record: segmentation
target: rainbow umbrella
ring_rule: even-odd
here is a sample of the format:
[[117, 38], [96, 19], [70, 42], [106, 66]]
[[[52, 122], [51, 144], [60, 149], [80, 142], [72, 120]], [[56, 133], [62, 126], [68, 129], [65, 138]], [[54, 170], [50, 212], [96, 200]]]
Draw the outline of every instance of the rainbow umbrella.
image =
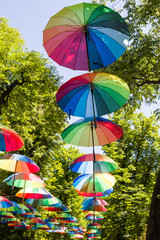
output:
[[93, 206], [93, 201], [95, 205], [96, 206], [105, 205], [109, 205], [105, 200], [97, 198], [91, 198], [84, 200], [81, 205], [88, 206]]
[[49, 223], [58, 224], [57, 220], [56, 220], [53, 218], [48, 218], [44, 220], [45, 223]]
[[11, 207], [14, 205], [11, 201], [6, 198], [7, 197], [0, 196], [0, 209], [3, 209]]
[[94, 228], [95, 229], [89, 229], [87, 232], [87, 234], [101, 234], [101, 233], [98, 229]]
[[40, 224], [44, 225], [45, 224], [43, 220], [39, 218], [36, 218], [32, 219], [28, 221], [27, 220], [27, 224], [35, 226], [33, 225], [40, 225]]
[[[96, 221], [99, 221], [103, 219], [103, 216], [100, 214], [95, 213], [93, 214], [94, 213], [91, 213], [87, 214], [85, 218], [88, 220], [94, 221], [92, 220]], [[94, 223], [94, 222], [93, 221], [93, 223]]]
[[84, 235], [82, 234], [75, 234], [71, 236], [71, 238], [76, 239], [84, 239]]
[[37, 229], [46, 230], [50, 230], [50, 228], [45, 224], [43, 225], [36, 225], [31, 227], [31, 229], [35, 229], [33, 230]]
[[100, 224], [96, 223], [91, 223], [87, 225], [87, 228], [100, 228], [102, 226]]
[[51, 198], [39, 199], [27, 199], [26, 203], [27, 202], [29, 204], [35, 205], [38, 206], [48, 206], [60, 203], [62, 202], [57, 198], [52, 195], [51, 195], [52, 196]]
[[17, 192], [16, 196], [21, 198], [25, 197], [23, 198], [38, 199], [48, 198], [52, 198], [52, 196], [46, 189], [42, 188], [26, 188], [24, 192], [24, 189], [22, 189], [18, 192]]
[[20, 149], [21, 149], [24, 144], [22, 139], [16, 132], [9, 128], [0, 124], [0, 151], [10, 152], [12, 151], [16, 151]]
[[51, 17], [47, 25], [44, 30], [43, 35], [43, 44], [46, 51], [50, 57], [60, 65], [74, 70], [93, 70], [97, 69], [102, 68], [116, 61], [125, 51], [127, 47], [129, 39], [129, 34], [127, 25], [123, 18], [119, 14], [119, 13], [103, 5], [87, 3], [81, 3], [76, 5], [70, 6], [64, 8], [59, 12]]
[[99, 154], [95, 154], [95, 164], [94, 161], [94, 154], [86, 154], [78, 158], [72, 163], [71, 162], [70, 169], [74, 172], [89, 174], [93, 174], [93, 164], [94, 162], [95, 173], [104, 173], [114, 171], [118, 168], [118, 165], [110, 158], [104, 155]]
[[79, 191], [76, 189], [75, 190], [77, 191], [78, 195], [85, 197], [104, 197], [108, 196], [113, 192], [113, 188], [111, 188], [103, 192], [90, 192], [92, 193]]
[[83, 146], [87, 147], [96, 146], [100, 146], [111, 143], [118, 140], [123, 134], [123, 130], [117, 125], [111, 121], [101, 117], [96, 117], [96, 129], [94, 126], [94, 118], [79, 119], [81, 120], [75, 122], [66, 128], [62, 133], [62, 137], [64, 141], [70, 144], [78, 146]]
[[100, 239], [102, 237], [98, 234], [89, 234], [87, 237], [87, 239]]
[[21, 210], [21, 208], [18, 203], [17, 203], [14, 201], [10, 201], [12, 204], [12, 206], [3, 208], [1, 209], [0, 207], [0, 210], [4, 209], [2, 210], [10, 212], [15, 212]]
[[59, 89], [56, 95], [57, 102], [63, 111], [71, 115], [85, 118], [88, 117], [97, 117], [114, 112], [120, 108], [125, 104], [129, 97], [130, 92], [127, 83], [125, 82], [117, 76], [111, 74], [103, 73], [87, 73], [82, 75], [75, 77], [63, 84]]
[[69, 208], [64, 205], [60, 207], [49, 206], [43, 207], [44, 210], [54, 212], [71, 212], [71, 210]]
[[19, 219], [15, 218], [9, 218], [8, 220], [7, 218], [7, 223], [21, 224], [21, 221]]
[[5, 179], [4, 182], [8, 185], [9, 185], [21, 188], [40, 188], [45, 187], [45, 183], [43, 182], [41, 178], [34, 174], [30, 173], [18, 173], [14, 174]]
[[85, 212], [92, 211], [103, 212], [107, 212], [108, 210], [103, 206], [102, 205], [98, 206], [92, 205], [94, 206], [83, 206], [81, 209]]
[[13, 172], [28, 173], [34, 173], [39, 171], [39, 167], [29, 158], [23, 155], [17, 154], [7, 154], [1, 157], [0, 158], [0, 168], [6, 170]]
[[11, 218], [15, 218], [15, 217], [12, 213], [5, 211], [0, 211], [0, 217]]
[[93, 175], [86, 174], [82, 174], [75, 179], [74, 178], [73, 185], [78, 191], [80, 191], [90, 193], [99, 192], [103, 192], [113, 187], [115, 183], [115, 177], [109, 173], [104, 173], [106, 174], [95, 174], [95, 189], [94, 191], [93, 185], [94, 181], [93, 180]]

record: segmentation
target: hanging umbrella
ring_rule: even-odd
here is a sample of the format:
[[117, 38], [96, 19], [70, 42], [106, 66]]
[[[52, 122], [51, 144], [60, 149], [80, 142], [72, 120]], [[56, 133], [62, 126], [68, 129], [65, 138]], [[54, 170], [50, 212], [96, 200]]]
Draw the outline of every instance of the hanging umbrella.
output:
[[51, 198], [39, 199], [27, 199], [26, 203], [27, 202], [29, 204], [31, 204], [37, 206], [48, 206], [53, 205], [59, 203], [61, 203], [61, 201], [57, 198], [52, 195], [51, 195], [52, 197]]
[[15, 151], [21, 149], [24, 144], [22, 139], [16, 132], [9, 128], [0, 124], [0, 151], [11, 152], [11, 151]]
[[[113, 176], [109, 173], [104, 173], [106, 174], [95, 174], [95, 192], [103, 192], [107, 190], [114, 186], [115, 182], [115, 177]], [[73, 182], [73, 186], [79, 191], [90, 193], [94, 193], [93, 186], [93, 175], [86, 174], [82, 174], [76, 178]]]
[[63, 205], [62, 207], [58, 207], [50, 206], [43, 207], [44, 210], [54, 212], [71, 212], [71, 210], [67, 207]]
[[111, 188], [103, 192], [94, 192], [96, 193], [93, 192], [91, 193], [79, 191], [76, 189], [75, 190], [77, 191], [78, 195], [85, 197], [104, 197], [108, 196], [113, 192], [113, 188]]
[[48, 218], [44, 220], [45, 223], [49, 223], [58, 224], [57, 220], [56, 220], [53, 218]]
[[87, 237], [87, 239], [100, 239], [102, 237], [98, 234], [89, 234]]
[[100, 228], [102, 226], [100, 224], [96, 223], [90, 223], [88, 226], [87, 224], [87, 228]]
[[11, 207], [14, 205], [11, 201], [6, 198], [7, 197], [0, 196], [0, 209], [3, 209]]
[[5, 211], [0, 211], [0, 217], [11, 218], [15, 218], [15, 217], [12, 213]]
[[7, 154], [1, 157], [0, 158], [0, 168], [6, 170], [13, 172], [28, 173], [34, 173], [39, 171], [39, 167], [29, 158], [23, 155], [17, 154]]
[[7, 223], [10, 223], [21, 224], [21, 221], [19, 219], [15, 218], [9, 218], [11, 219], [7, 219]]
[[101, 232], [97, 229], [93, 228], [95, 229], [89, 229], [87, 232], [87, 234], [101, 234]]
[[41, 225], [45, 224], [43, 220], [39, 218], [36, 218], [32, 219], [28, 221], [27, 220], [27, 224], [32, 225], [30, 226], [34, 225], [32, 226], [36, 225], [40, 225], [43, 224]]
[[58, 105], [60, 106], [62, 110], [70, 115], [86, 118], [87, 117], [97, 117], [114, 112], [120, 108], [125, 104], [129, 97], [130, 92], [127, 84], [123, 80], [118, 77], [111, 74], [103, 73], [88, 73], [73, 78], [62, 85], [59, 89], [56, 95]]
[[[78, 158], [70, 165], [70, 169], [75, 172], [89, 174], [93, 174], [93, 169], [94, 155], [92, 154], [87, 154]], [[94, 162], [95, 168], [95, 173], [104, 173], [114, 171], [118, 168], [118, 165], [110, 158], [104, 155], [99, 154], [95, 154], [95, 164]]]
[[[103, 216], [100, 214], [95, 213], [93, 214], [93, 213], [89, 213], [89, 214], [87, 214], [87, 216], [85, 217], [87, 220], [90, 220], [93, 221], [93, 219], [94, 219], [94, 221], [99, 221], [103, 219]], [[95, 218], [95, 219], [94, 218]]]
[[97, 126], [95, 129], [94, 124], [94, 119], [92, 118], [81, 119], [81, 120], [75, 122], [66, 128], [62, 133], [62, 137], [64, 141], [70, 144], [78, 146], [83, 146], [87, 147], [94, 146], [100, 146], [111, 143], [118, 140], [123, 134], [123, 130], [117, 125], [111, 121], [101, 117], [99, 119], [97, 116], [96, 121]]
[[74, 70], [84, 70], [88, 71], [96, 69], [102, 68], [116, 61], [125, 51], [127, 47], [129, 38], [129, 34], [127, 25], [119, 13], [103, 5], [87, 3], [81, 3], [76, 5], [70, 6], [64, 8], [59, 12], [51, 17], [47, 25], [44, 30], [43, 35], [43, 44], [46, 51], [50, 57], [60, 65]]
[[42, 188], [26, 188], [24, 192], [24, 189], [22, 189], [18, 192], [17, 192], [16, 196], [22, 198], [24, 197], [25, 198], [41, 199], [46, 198], [52, 198], [52, 196], [46, 189]]
[[84, 200], [81, 205], [86, 206], [93, 206], [93, 200], [95, 205], [96, 206], [105, 205], [109, 205], [105, 200], [97, 198], [91, 198]]
[[76, 239], [84, 239], [84, 235], [82, 234], [75, 234], [71, 236], [71, 238]]
[[45, 187], [45, 183], [43, 182], [41, 178], [34, 174], [30, 173], [18, 173], [14, 174], [5, 179], [4, 182], [8, 185], [9, 185], [21, 188], [40, 188]]
[[[18, 203], [17, 203], [14, 201], [10, 201], [12, 204], [12, 206], [3, 208], [4, 211], [13, 212], [15, 212], [21, 210], [21, 208]], [[2, 210], [1, 207], [0, 210]]]
[[100, 206], [96, 206], [92, 205], [94, 206], [83, 206], [81, 209], [85, 212], [92, 211], [103, 212], [107, 212], [108, 211], [105, 207], [101, 205]]

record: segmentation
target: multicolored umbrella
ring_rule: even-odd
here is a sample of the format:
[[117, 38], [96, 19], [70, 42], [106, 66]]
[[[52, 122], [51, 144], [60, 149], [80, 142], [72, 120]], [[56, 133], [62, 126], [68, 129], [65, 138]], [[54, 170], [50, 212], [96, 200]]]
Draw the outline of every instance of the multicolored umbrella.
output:
[[1, 157], [0, 158], [0, 168], [6, 170], [13, 172], [24, 173], [34, 173], [39, 171], [39, 167], [29, 158], [23, 155], [17, 154], [7, 154]]
[[97, 198], [91, 198], [84, 200], [81, 205], [86, 206], [93, 206], [93, 202], [94, 202], [95, 206], [105, 205], [109, 205], [105, 200]]
[[78, 146], [83, 146], [87, 147], [96, 146], [100, 146], [111, 143], [118, 140], [123, 134], [123, 130], [117, 125], [111, 121], [101, 117], [97, 117], [96, 119], [96, 123], [97, 127], [95, 129], [94, 124], [94, 118], [91, 118], [81, 119], [75, 122], [66, 128], [62, 133], [62, 137], [64, 141], [70, 144]]
[[46, 186], [44, 182], [43, 182], [41, 178], [34, 174], [30, 173], [18, 173], [14, 174], [5, 179], [4, 182], [8, 185], [9, 185], [21, 188], [42, 188]]
[[75, 172], [89, 174], [93, 174], [93, 162], [94, 164], [95, 174], [100, 173], [104, 173], [114, 171], [118, 168], [118, 165], [110, 158], [104, 155], [99, 154], [95, 154], [95, 163], [94, 160], [94, 154], [87, 154], [78, 158], [70, 165], [70, 169]]
[[101, 221], [104, 217], [100, 214], [95, 213], [93, 214], [94, 213], [90, 213], [86, 215], [88, 216], [84, 217], [88, 220], [94, 221], [92, 220], [97, 221]]
[[0, 210], [4, 209], [2, 210], [10, 212], [15, 212], [21, 210], [21, 208], [18, 203], [17, 203], [14, 201], [10, 201], [12, 204], [12, 206], [4, 208], [1, 209], [0, 207]]
[[59, 89], [56, 95], [57, 102], [63, 111], [71, 115], [85, 118], [88, 117], [97, 117], [114, 112], [120, 108], [125, 104], [129, 97], [130, 92], [127, 83], [118, 77], [111, 74], [103, 73], [88, 73], [73, 78], [62, 85]]
[[27, 224], [32, 225], [30, 226], [34, 225], [32, 226], [37, 225], [44, 225], [45, 224], [43, 220], [39, 218], [36, 218], [32, 219], [28, 221], [27, 220]]
[[49, 206], [43, 207], [44, 210], [54, 212], [71, 212], [71, 210], [67, 207], [63, 205], [64, 206], [59, 207]]
[[91, 223], [88, 225], [87, 226], [88, 230], [90, 228], [98, 228], [98, 229], [102, 226], [100, 224], [96, 223]]
[[87, 239], [100, 239], [102, 237], [98, 234], [89, 234], [87, 237]]
[[14, 204], [8, 199], [6, 197], [0, 196], [0, 209], [3, 209], [8, 208], [14, 206]]
[[10, 152], [12, 151], [16, 151], [20, 149], [21, 149], [24, 144], [22, 139], [16, 132], [9, 128], [1, 124], [0, 125], [0, 151]]
[[82, 234], [75, 234], [70, 236], [72, 237], [70, 238], [75, 239], [84, 239], [84, 235]]
[[87, 234], [101, 234], [101, 233], [98, 229], [94, 228], [95, 229], [89, 229], [87, 232]]
[[12, 213], [5, 211], [0, 211], [0, 217], [4, 217], [8, 219], [9, 218], [15, 218], [15, 217]]
[[95, 174], [95, 192], [93, 186], [94, 185], [93, 176], [93, 175], [86, 174], [82, 174], [75, 179], [74, 178], [73, 185], [78, 191], [80, 191], [90, 193], [103, 192], [113, 187], [116, 181], [114, 176], [109, 173], [104, 173], [106, 174]]
[[46, 189], [42, 188], [26, 188], [24, 192], [24, 189], [22, 189], [18, 192], [17, 192], [16, 196], [21, 198], [25, 197], [23, 198], [41, 199], [48, 198], [52, 198], [52, 196]]
[[49, 223], [58, 224], [57, 220], [56, 220], [53, 218], [48, 218], [44, 220], [45, 223]]
[[76, 189], [75, 189], [80, 196], [87, 197], [104, 197], [108, 196], [113, 192], [113, 188], [111, 188], [103, 192], [94, 192], [96, 193], [93, 192], [91, 193], [79, 191]]
[[52, 197], [51, 198], [39, 199], [27, 199], [26, 203], [27, 202], [29, 204], [31, 204], [37, 206], [48, 206], [53, 205], [59, 203], [61, 203], [61, 201], [57, 198], [52, 195], [51, 195]]
[[87, 3], [81, 3], [76, 5], [70, 6], [64, 8], [59, 12], [51, 17], [47, 25], [44, 30], [43, 37], [43, 44], [46, 51], [50, 57], [60, 65], [75, 70], [84, 70], [88, 71], [97, 69], [102, 68], [116, 61], [125, 51], [127, 47], [129, 39], [129, 34], [127, 24], [119, 14], [119, 13], [103, 5]]
[[108, 210], [103, 206], [102, 205], [98, 206], [92, 205], [94, 206], [83, 206], [81, 209], [85, 212], [95, 211], [100, 212], [107, 212]]

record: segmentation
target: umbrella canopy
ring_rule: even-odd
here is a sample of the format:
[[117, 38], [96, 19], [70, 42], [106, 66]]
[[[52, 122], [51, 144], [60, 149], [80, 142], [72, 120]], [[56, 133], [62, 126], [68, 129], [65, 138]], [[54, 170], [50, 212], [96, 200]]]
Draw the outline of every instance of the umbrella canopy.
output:
[[98, 234], [89, 234], [87, 237], [87, 239], [100, 239], [102, 237]]
[[12, 151], [16, 151], [20, 149], [21, 149], [24, 144], [22, 139], [16, 132], [9, 128], [0, 124], [0, 151], [10, 152]]
[[96, 206], [105, 205], [109, 205], [105, 200], [97, 198], [91, 198], [84, 200], [81, 205], [88, 206], [93, 206], [93, 201], [95, 205]]
[[100, 228], [102, 226], [100, 224], [96, 223], [90, 223], [88, 226], [87, 224], [87, 228]]
[[85, 212], [92, 211], [103, 212], [107, 212], [108, 211], [104, 206], [100, 205], [101, 206], [83, 206], [81, 209]]
[[81, 3], [76, 5], [70, 6], [64, 8], [59, 12], [51, 17], [47, 25], [44, 30], [43, 37], [43, 44], [46, 51], [50, 57], [60, 65], [75, 70], [84, 70], [88, 71], [96, 69], [102, 68], [116, 61], [125, 51], [128, 44], [129, 34], [127, 25], [123, 19], [118, 13], [111, 9], [103, 5], [94, 4], [88, 3]]
[[39, 218], [35, 218], [30, 220], [26, 223], [30, 225], [36, 225], [43, 224], [41, 225], [45, 224], [43, 220]]
[[123, 134], [123, 130], [117, 125], [111, 121], [101, 117], [97, 117], [96, 120], [97, 127], [95, 129], [94, 124], [94, 118], [79, 119], [81, 120], [75, 122], [66, 128], [62, 133], [62, 137], [64, 141], [70, 144], [78, 146], [82, 146], [89, 147], [93, 146], [93, 140], [94, 142], [94, 146], [101, 146], [106, 144], [110, 144], [110, 143], [118, 140]]
[[15, 218], [15, 217], [12, 213], [5, 211], [0, 211], [0, 217], [11, 218]]
[[97, 229], [93, 228], [95, 229], [89, 229], [87, 232], [87, 234], [96, 234], [94, 233], [98, 234], [101, 234], [101, 232]]
[[78, 191], [80, 190], [75, 189], [80, 196], [87, 197], [104, 197], [108, 196], [113, 192], [113, 188], [111, 188], [103, 192], [97, 192], [95, 193], [91, 192], [93, 193]]
[[29, 204], [31, 204], [37, 206], [48, 206], [53, 205], [59, 203], [61, 203], [61, 201], [57, 198], [52, 195], [51, 195], [52, 197], [51, 198], [39, 199], [27, 199], [26, 203], [27, 202]]
[[58, 105], [60, 106], [62, 110], [70, 115], [86, 118], [87, 117], [97, 117], [114, 112], [120, 108], [125, 104], [129, 97], [130, 92], [127, 84], [123, 80], [116, 76], [110, 74], [104, 73], [88, 73], [73, 78], [62, 85], [59, 89], [56, 95]]
[[71, 212], [71, 210], [67, 207], [63, 205], [64, 206], [59, 207], [49, 206], [43, 207], [44, 210], [54, 212]]
[[45, 183], [43, 182], [41, 178], [34, 174], [30, 173], [18, 173], [14, 174], [5, 179], [4, 182], [8, 185], [9, 185], [21, 188], [38, 188], [45, 187]]
[[27, 188], [25, 189], [26, 190], [22, 189], [18, 192], [17, 192], [16, 196], [22, 198], [24, 197], [25, 198], [42, 199], [45, 198], [52, 198], [52, 196], [46, 189], [42, 188]]
[[7, 154], [1, 157], [0, 158], [0, 168], [6, 170], [13, 172], [28, 173], [34, 173], [39, 171], [39, 167], [29, 158], [23, 155], [17, 154]]
[[101, 221], [103, 218], [104, 217], [100, 214], [96, 214], [90, 213], [86, 215], [88, 216], [84, 217], [88, 220], [94, 221], [92, 220], [97, 221]]
[[75, 172], [89, 174], [93, 174], [93, 161], [94, 163], [94, 169], [95, 173], [104, 173], [114, 171], [118, 168], [118, 165], [110, 158], [104, 155], [99, 154], [95, 154], [95, 163], [94, 160], [94, 154], [87, 154], [78, 158], [70, 165], [70, 169]]
[[116, 181], [115, 182], [115, 177], [109, 173], [104, 173], [106, 174], [95, 174], [95, 192], [93, 189], [93, 175], [86, 174], [82, 174], [75, 179], [74, 178], [73, 185], [78, 191], [80, 191], [90, 193], [103, 192], [113, 187]]
[[48, 218], [44, 220], [45, 223], [49, 223], [58, 224], [58, 222], [53, 218]]
[[8, 208], [14, 206], [14, 204], [9, 200], [5, 197], [1, 196], [0, 197], [0, 209], [3, 209]]
[[82, 234], [75, 234], [70, 237], [73, 239], [84, 239], [84, 235]]

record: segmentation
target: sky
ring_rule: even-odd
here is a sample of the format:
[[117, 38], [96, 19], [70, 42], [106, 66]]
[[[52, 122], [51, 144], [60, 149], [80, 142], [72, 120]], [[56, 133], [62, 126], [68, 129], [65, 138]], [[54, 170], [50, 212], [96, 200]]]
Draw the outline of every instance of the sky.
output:
[[[60, 76], [63, 76], [63, 82], [65, 82], [71, 78], [85, 73], [84, 71], [75, 71], [62, 67], [55, 63], [52, 59], [48, 58], [48, 56], [43, 46], [43, 31], [45, 27], [51, 16], [52, 16], [66, 6], [77, 4], [84, 2], [80, 0], [60, 0], [56, 1], [50, 0], [7, 0], [4, 1], [0, 0], [0, 17], [4, 17], [9, 19], [9, 25], [19, 30], [26, 43], [26, 47], [30, 50], [34, 50], [39, 52], [44, 55], [44, 57], [49, 59], [57, 69]], [[139, 111], [143, 111], [148, 117], [150, 115], [150, 111], [155, 109], [158, 105], [154, 105], [150, 108], [147, 106], [143, 105], [142, 109]], [[117, 10], [122, 7], [121, 1], [118, 0], [114, 3], [108, 4], [108, 7], [113, 8], [111, 9]], [[84, 152], [89, 151], [85, 147], [80, 149], [80, 150]], [[85, 2], [91, 3], [91, 0], [85, 0]], [[72, 118], [72, 123], [75, 119], [77, 118]], [[99, 152], [101, 148], [98, 148]]]

